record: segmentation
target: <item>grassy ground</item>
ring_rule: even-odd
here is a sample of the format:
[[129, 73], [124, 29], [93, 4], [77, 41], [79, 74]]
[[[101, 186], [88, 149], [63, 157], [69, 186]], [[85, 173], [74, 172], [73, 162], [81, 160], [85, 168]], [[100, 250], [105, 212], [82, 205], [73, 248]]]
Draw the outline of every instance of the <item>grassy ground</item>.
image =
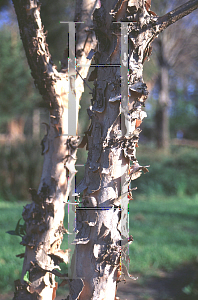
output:
[[[161, 270], [168, 271], [173, 270], [178, 267], [183, 263], [198, 260], [198, 255], [197, 251], [198, 243], [198, 237], [197, 233], [198, 223], [198, 196], [188, 197], [154, 197], [146, 199], [146, 196], [139, 196], [138, 191], [134, 193], [135, 200], [130, 202], [130, 234], [134, 236], [134, 241], [130, 246], [130, 272], [133, 274], [141, 274], [145, 276], [157, 275]], [[2, 294], [7, 293], [14, 290], [14, 280], [19, 279], [22, 265], [22, 261], [14, 255], [24, 252], [24, 247], [19, 245], [21, 238], [7, 234], [6, 231], [15, 229], [16, 224], [20, 217], [24, 203], [14, 203], [0, 201], [0, 208], [1, 213], [0, 218], [0, 239], [1, 243], [0, 258], [0, 300]]]
[[14, 289], [14, 281], [20, 277], [21, 268], [22, 264], [22, 260], [14, 256], [23, 252], [24, 252], [24, 247], [20, 245], [21, 238], [17, 236], [13, 236], [6, 233], [6, 231], [15, 229], [17, 222], [20, 219], [24, 203], [20, 203], [8, 202], [1, 201], [0, 204], [0, 271], [1, 269], [0, 276], [0, 291], [4, 293], [8, 292]]
[[198, 224], [198, 195], [191, 197], [170, 197], [156, 196], [148, 199], [144, 196], [136, 196], [137, 200], [130, 202], [130, 234], [132, 234], [134, 238], [134, 242], [130, 245], [130, 256], [131, 260], [130, 265], [130, 271], [148, 275], [154, 275], [158, 270], [171, 271], [183, 263], [189, 261], [194, 261], [198, 260], [198, 255], [197, 251], [198, 243], [198, 236], [197, 232]]

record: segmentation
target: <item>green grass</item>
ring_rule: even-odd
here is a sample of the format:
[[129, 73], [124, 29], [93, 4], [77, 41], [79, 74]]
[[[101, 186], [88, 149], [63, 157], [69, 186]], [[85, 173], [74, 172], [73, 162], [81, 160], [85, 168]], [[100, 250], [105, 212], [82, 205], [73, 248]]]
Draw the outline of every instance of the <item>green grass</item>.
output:
[[[188, 197], [170, 197], [156, 196], [148, 199], [144, 196], [139, 196], [138, 191], [134, 193], [135, 200], [130, 202], [130, 234], [134, 236], [134, 241], [130, 246], [130, 274], [138, 273], [145, 276], [156, 275], [159, 270], [169, 271], [186, 262], [198, 260], [198, 236], [197, 232], [198, 224], [198, 196]], [[17, 222], [21, 216], [24, 203], [8, 202], [0, 201], [0, 208], [1, 213], [0, 218], [0, 239], [1, 243], [0, 258], [0, 294], [6, 293], [14, 290], [14, 280], [20, 278], [22, 263], [22, 259], [16, 258], [16, 254], [24, 252], [24, 247], [20, 245], [21, 238], [7, 234], [6, 231], [15, 229]], [[66, 244], [66, 237], [62, 249]], [[65, 267], [62, 272], [65, 272]]]
[[0, 276], [0, 291], [5, 293], [14, 290], [14, 280], [20, 278], [22, 265], [22, 260], [16, 257], [17, 254], [24, 252], [24, 247], [20, 245], [21, 238], [17, 236], [13, 236], [6, 233], [6, 231], [15, 229], [17, 222], [21, 217], [21, 215], [24, 203], [7, 202], [1, 201], [0, 204], [0, 271], [1, 269]]
[[156, 196], [148, 199], [144, 196], [137, 198], [138, 200], [130, 202], [130, 234], [132, 234], [134, 238], [134, 242], [130, 245], [130, 273], [140, 273], [146, 275], [154, 275], [159, 270], [170, 271], [179, 266], [179, 265], [188, 261], [194, 261], [198, 259], [198, 254], [197, 250], [198, 246], [198, 195], [193, 197], [172, 197]]

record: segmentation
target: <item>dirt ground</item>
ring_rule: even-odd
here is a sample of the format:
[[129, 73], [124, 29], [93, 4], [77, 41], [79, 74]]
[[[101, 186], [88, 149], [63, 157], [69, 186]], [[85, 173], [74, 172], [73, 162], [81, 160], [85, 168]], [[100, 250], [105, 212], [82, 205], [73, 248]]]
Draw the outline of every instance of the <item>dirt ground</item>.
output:
[[198, 297], [193, 299], [192, 295], [188, 295], [183, 292], [182, 289], [192, 283], [197, 275], [197, 268], [193, 265], [185, 265], [175, 271], [169, 273], [165, 272], [161, 272], [157, 277], [150, 277], [149, 279], [141, 280], [141, 277], [136, 281], [129, 280], [125, 283], [121, 283], [118, 287], [117, 296], [122, 300], [190, 300], [194, 299], [198, 300]]
[[[126, 283], [122, 282], [118, 284], [117, 297], [121, 300], [198, 300], [198, 296], [194, 298], [191, 294], [189, 295], [185, 294], [182, 289], [187, 286], [194, 281], [198, 274], [198, 267], [193, 264], [187, 264], [182, 266], [178, 269], [174, 271], [169, 273], [165, 272], [159, 272], [158, 277], [150, 277], [146, 279], [139, 276], [138, 280], [135, 281], [131, 279], [127, 279]], [[13, 297], [13, 293], [8, 295], [0, 295], [0, 300], [11, 300]], [[57, 296], [55, 300], [61, 300], [66, 298], [66, 296]]]
[[[126, 283], [122, 282], [118, 284], [118, 287], [116, 296], [121, 300], [198, 300], [198, 296], [194, 298], [190, 295], [185, 294], [182, 289], [192, 283], [198, 275], [197, 271], [198, 267], [193, 264], [187, 264], [182, 266], [178, 269], [170, 273], [166, 272], [159, 272], [158, 277], [150, 277], [146, 279], [139, 276], [138, 280], [135, 281], [131, 279], [127, 279]], [[57, 300], [61, 300], [65, 298], [60, 296], [55, 299]]]

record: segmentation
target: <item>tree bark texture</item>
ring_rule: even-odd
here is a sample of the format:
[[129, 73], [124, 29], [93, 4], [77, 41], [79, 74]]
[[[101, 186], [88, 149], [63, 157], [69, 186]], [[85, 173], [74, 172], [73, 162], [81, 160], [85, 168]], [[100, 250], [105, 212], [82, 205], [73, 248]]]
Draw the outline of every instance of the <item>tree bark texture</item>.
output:
[[[136, 151], [140, 130], [139, 126], [146, 115], [142, 108], [148, 94], [146, 85], [143, 81], [143, 63], [151, 51], [150, 44], [158, 33], [181, 17], [197, 7], [198, 1], [189, 1], [194, 4], [188, 6], [175, 12], [160, 18], [150, 11], [150, 1], [138, 0], [121, 1], [101, 0], [101, 7], [95, 10], [93, 16], [94, 23], [92, 27], [90, 18], [95, 6], [95, 1], [78, 1], [76, 15], [77, 20], [86, 22], [77, 26], [76, 60], [79, 65], [78, 71], [82, 77], [86, 77], [88, 70], [87, 66], [91, 61], [86, 58], [90, 51], [96, 47], [93, 31], [94, 29], [98, 42], [98, 47], [94, 57], [96, 66], [92, 78], [94, 85], [92, 105], [88, 110], [91, 124], [85, 136], [88, 149], [88, 158], [85, 168], [85, 177], [78, 185], [76, 193], [83, 193], [82, 200], [77, 207], [76, 224], [77, 235], [74, 241], [76, 248], [73, 257], [74, 262], [72, 271], [74, 279], [69, 279], [70, 293], [67, 299], [93, 300], [106, 299], [110, 300], [115, 298], [117, 282], [124, 276], [129, 275], [127, 269], [122, 262], [127, 261], [126, 244], [132, 241], [132, 237], [128, 238], [126, 225], [128, 197], [131, 197], [131, 191], [128, 187], [129, 183], [141, 175], [141, 171], [148, 172], [146, 168], [139, 165], [136, 158]], [[50, 121], [46, 126], [47, 133], [42, 141], [42, 153], [44, 157], [43, 173], [38, 191], [31, 190], [33, 202], [24, 208], [23, 215], [26, 226], [26, 233], [21, 242], [26, 247], [21, 281], [17, 281], [14, 299], [55, 299], [56, 288], [55, 275], [64, 276], [56, 271], [57, 260], [67, 262], [69, 252], [60, 250], [61, 241], [65, 230], [63, 226], [64, 208], [69, 193], [71, 180], [75, 173], [76, 150], [78, 145], [78, 138], [74, 136], [68, 136], [68, 107], [69, 91], [76, 94], [77, 105], [84, 87], [80, 76], [72, 73], [71, 70], [58, 72], [52, 62], [40, 17], [40, 3], [36, 0], [13, 0], [18, 20], [20, 33], [35, 83], [43, 97], [49, 105]], [[128, 78], [123, 76], [125, 68], [129, 70]], [[28, 271], [29, 277], [29, 282], [23, 280]], [[125, 27], [124, 22], [128, 23], [127, 31], [123, 34]], [[123, 45], [126, 50], [126, 44], [130, 51], [123, 51]], [[86, 67], [81, 66], [86, 63]], [[122, 66], [120, 71], [120, 62]]]
[[[127, 259], [127, 249], [126, 245], [132, 238], [128, 239], [125, 226], [128, 211], [124, 209], [124, 203], [128, 202], [128, 182], [140, 176], [142, 170], [146, 172], [146, 168], [139, 165], [136, 158], [136, 151], [140, 130], [139, 126], [146, 114], [142, 109], [148, 93], [142, 77], [144, 59], [148, 50], [149, 44], [155, 29], [155, 18], [149, 15], [142, 0], [131, 3], [124, 2], [113, 8], [108, 1], [102, 1], [102, 7], [94, 12], [94, 27], [98, 40], [98, 51], [95, 59], [97, 64], [95, 72], [97, 75], [94, 81], [94, 90], [92, 102], [89, 112], [91, 123], [87, 137], [89, 151], [84, 178], [77, 187], [77, 193], [83, 192], [83, 200], [77, 211], [77, 227], [78, 233], [75, 240], [76, 244], [77, 276], [82, 276], [84, 283], [84, 287], [80, 296], [80, 300], [91, 299], [115, 299], [116, 288], [117, 282], [121, 279], [120, 275], [129, 275], [123, 261]], [[125, 77], [124, 87], [127, 87], [127, 101], [120, 101], [122, 92], [120, 66], [120, 55], [123, 60], [121, 46], [129, 41], [129, 62], [128, 61], [128, 52], [124, 54], [127, 58], [127, 70], [129, 65], [129, 77]], [[130, 23], [125, 36], [121, 36], [121, 21]], [[126, 199], [120, 196], [126, 192]], [[122, 263], [120, 271], [120, 258]]]
[[[84, 178], [77, 187], [77, 193], [83, 193], [82, 201], [77, 210], [77, 235], [75, 241], [76, 245], [76, 276], [83, 278], [84, 286], [79, 298], [80, 300], [91, 299], [115, 299], [116, 287], [118, 281], [124, 276], [130, 276], [124, 263], [128, 258], [126, 254], [126, 243], [132, 241], [132, 237], [124, 239], [125, 235], [125, 224], [126, 212], [123, 199], [127, 184], [132, 180], [140, 176], [142, 170], [147, 173], [147, 168], [139, 165], [136, 158], [136, 151], [140, 130], [139, 126], [146, 115], [142, 108], [148, 94], [146, 85], [143, 81], [143, 63], [151, 52], [150, 44], [157, 35], [164, 28], [160, 19], [150, 11], [145, 1], [119, 1], [115, 7], [111, 5], [111, 1], [101, 1], [101, 8], [94, 11], [94, 28], [98, 41], [98, 50], [95, 57], [96, 64], [92, 105], [88, 112], [91, 119], [91, 124], [87, 133], [88, 159], [85, 168], [85, 174]], [[126, 63], [121, 49], [126, 41], [129, 45], [129, 52], [125, 53], [127, 57], [127, 66], [129, 70], [128, 78], [124, 81], [121, 77], [120, 68], [115, 64]], [[119, 22], [129, 22], [127, 36], [122, 36]], [[122, 93], [122, 82], [128, 89], [128, 101], [124, 101]], [[172, 24], [176, 19], [172, 19], [168, 24]], [[165, 75], [162, 80], [167, 81]], [[129, 198], [131, 192], [129, 188]]]
[[[38, 191], [30, 189], [32, 197], [32, 203], [25, 206], [22, 214], [26, 225], [26, 233], [23, 237], [21, 244], [26, 247], [22, 272], [21, 279], [15, 282], [16, 289], [14, 299], [54, 299], [57, 286], [55, 279], [56, 269], [58, 260], [67, 263], [68, 259], [68, 250], [62, 251], [60, 247], [63, 235], [66, 231], [63, 226], [64, 212], [70, 188], [71, 181], [76, 172], [75, 168], [76, 152], [78, 141], [78, 136], [68, 136], [68, 102], [69, 92], [76, 95], [77, 107], [83, 90], [83, 81], [81, 77], [86, 77], [88, 72], [88, 67], [85, 68], [79, 67], [77, 76], [72, 73], [65, 70], [58, 72], [51, 58], [46, 41], [46, 34], [42, 25], [40, 17], [40, 5], [39, 1], [33, 1], [25, 0], [18, 1], [13, 1], [19, 24], [20, 33], [28, 61], [35, 83], [49, 108], [50, 118], [49, 124], [46, 124], [46, 134], [41, 142], [44, 159], [43, 169], [40, 183]], [[86, 58], [92, 48], [95, 48], [96, 42], [93, 32], [86, 32], [85, 29], [91, 27], [91, 15], [97, 1], [78, 1], [78, 9], [83, 8], [83, 12], [78, 20], [85, 23], [79, 25], [78, 28], [77, 39], [78, 39], [76, 60], [79, 65], [85, 64], [89, 65], [92, 62]], [[30, 282], [24, 281], [24, 275], [28, 273]], [[70, 83], [75, 75], [75, 87]]]

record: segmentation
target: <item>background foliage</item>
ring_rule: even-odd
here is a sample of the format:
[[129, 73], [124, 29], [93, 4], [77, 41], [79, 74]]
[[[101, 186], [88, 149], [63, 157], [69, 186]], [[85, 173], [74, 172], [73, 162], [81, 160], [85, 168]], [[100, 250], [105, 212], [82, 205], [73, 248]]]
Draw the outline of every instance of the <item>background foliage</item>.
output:
[[146, 165], [150, 164], [149, 172], [137, 179], [137, 180], [132, 183], [139, 188], [138, 189], [137, 193], [145, 194], [149, 196], [154, 195], [179, 196], [190, 195], [194, 195], [198, 194], [198, 149], [190, 149], [187, 147], [180, 147], [176, 146], [172, 147], [172, 152], [168, 155], [164, 155], [162, 152], [154, 150], [152, 147], [145, 147], [143, 146], [138, 157], [141, 165]]
[[0, 164], [2, 168], [0, 175], [0, 187], [1, 185], [0, 193], [1, 199], [9, 200], [13, 201], [17, 199], [20, 200], [30, 200], [29, 188], [37, 188], [39, 184], [41, 175], [43, 159], [41, 155], [41, 147], [37, 140], [31, 140], [31, 139], [24, 142], [20, 142], [2, 145], [0, 147]]
[[28, 64], [27, 64], [23, 46], [18, 33], [17, 28], [10, 26], [4, 26], [0, 31], [0, 38], [1, 42], [0, 51], [1, 62], [0, 71], [0, 126], [1, 126], [12, 119], [22, 117], [29, 116], [33, 108], [37, 106], [41, 98], [39, 94], [34, 86]]

